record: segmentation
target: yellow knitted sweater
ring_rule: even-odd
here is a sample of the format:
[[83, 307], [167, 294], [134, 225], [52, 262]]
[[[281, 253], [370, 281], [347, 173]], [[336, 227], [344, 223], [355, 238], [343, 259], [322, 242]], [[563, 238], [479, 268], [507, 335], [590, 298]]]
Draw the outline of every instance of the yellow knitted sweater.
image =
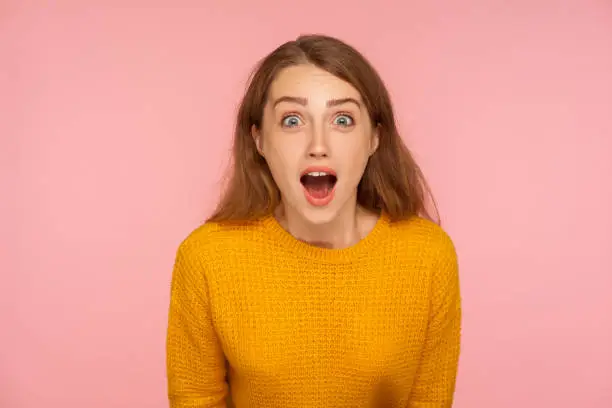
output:
[[233, 405], [237, 408], [380, 408], [392, 407], [429, 408], [451, 407], [459, 356], [461, 308], [456, 252], [450, 238], [438, 225], [420, 218], [391, 223], [384, 213], [370, 234], [356, 245], [346, 249], [326, 249], [312, 246], [294, 238], [271, 216], [254, 222], [235, 224], [207, 223], [192, 232], [179, 247], [173, 272], [167, 339], [167, 368], [170, 408], [209, 408]]

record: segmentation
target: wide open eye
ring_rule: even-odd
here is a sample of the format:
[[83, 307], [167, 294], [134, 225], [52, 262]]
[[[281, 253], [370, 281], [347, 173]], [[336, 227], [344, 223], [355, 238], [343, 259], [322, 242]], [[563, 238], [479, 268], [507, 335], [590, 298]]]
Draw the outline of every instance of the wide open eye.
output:
[[353, 118], [349, 115], [345, 114], [340, 114], [334, 118], [334, 124], [338, 126], [344, 127], [348, 127], [353, 126], [354, 122]]
[[290, 115], [284, 116], [281, 123], [283, 127], [293, 127], [300, 126], [302, 123], [301, 118], [297, 115], [292, 115], [294, 114]]

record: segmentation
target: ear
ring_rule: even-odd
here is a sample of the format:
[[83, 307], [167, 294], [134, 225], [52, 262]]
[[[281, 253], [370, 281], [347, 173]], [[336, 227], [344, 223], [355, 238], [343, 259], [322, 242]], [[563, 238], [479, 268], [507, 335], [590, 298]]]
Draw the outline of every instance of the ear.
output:
[[380, 131], [380, 125], [377, 124], [373, 129], [370, 141], [370, 153], [369, 151], [370, 156], [374, 154], [378, 148], [379, 147]]
[[254, 125], [252, 125], [251, 130], [251, 135], [253, 138], [257, 149], [259, 153], [262, 157], [264, 156], [263, 149], [263, 136], [260, 130]]

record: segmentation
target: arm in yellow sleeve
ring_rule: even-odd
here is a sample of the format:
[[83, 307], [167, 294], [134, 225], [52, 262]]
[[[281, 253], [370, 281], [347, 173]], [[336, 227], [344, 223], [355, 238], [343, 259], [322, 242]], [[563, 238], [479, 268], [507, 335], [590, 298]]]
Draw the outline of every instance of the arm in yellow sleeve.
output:
[[225, 359], [212, 323], [206, 278], [201, 254], [184, 241], [178, 249], [172, 277], [166, 348], [168, 391], [170, 408], [226, 408], [225, 401], [228, 388], [225, 379]]
[[457, 259], [455, 249], [449, 237], [445, 233], [437, 244], [437, 249], [434, 254], [436, 258], [436, 266], [432, 275], [431, 310], [427, 336], [423, 351], [422, 358], [412, 393], [409, 408], [451, 408], [453, 401], [460, 353], [461, 319], [462, 314]]

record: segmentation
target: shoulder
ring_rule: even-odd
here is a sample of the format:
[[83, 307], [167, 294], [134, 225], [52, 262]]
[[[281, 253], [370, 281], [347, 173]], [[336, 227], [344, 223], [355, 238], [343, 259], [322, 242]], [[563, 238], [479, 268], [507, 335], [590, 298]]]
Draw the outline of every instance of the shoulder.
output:
[[390, 227], [396, 239], [423, 243], [429, 246], [438, 247], [444, 247], [453, 246], [453, 241], [450, 236], [442, 226], [427, 219], [415, 216], [408, 219], [391, 222]]
[[439, 261], [456, 262], [456, 249], [453, 241], [449, 234], [439, 225], [434, 222], [421, 217], [414, 216], [408, 219], [390, 223], [390, 227], [395, 241], [403, 246], [410, 246], [413, 250], [417, 250], [425, 257], [435, 261]]
[[179, 254], [190, 255], [212, 255], [230, 247], [240, 246], [254, 236], [253, 232], [261, 227], [260, 221], [247, 221], [243, 222], [223, 223], [211, 222], [207, 222], [190, 231], [180, 242], [178, 250]]

